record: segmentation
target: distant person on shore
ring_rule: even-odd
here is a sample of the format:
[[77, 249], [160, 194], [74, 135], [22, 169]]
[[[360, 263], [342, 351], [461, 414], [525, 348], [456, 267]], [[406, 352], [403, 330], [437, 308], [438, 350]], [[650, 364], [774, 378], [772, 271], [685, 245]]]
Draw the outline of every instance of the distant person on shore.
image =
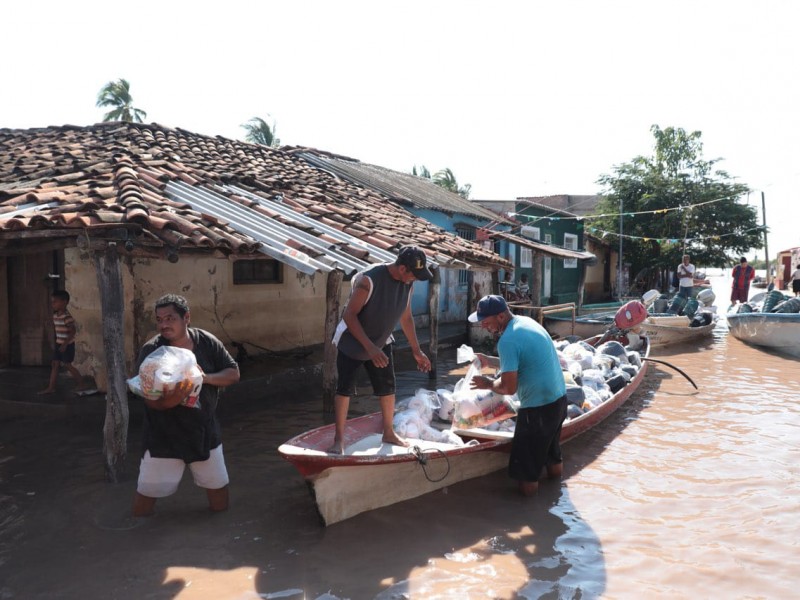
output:
[[518, 412], [509, 461], [509, 476], [518, 482], [520, 492], [525, 496], [532, 496], [538, 489], [538, 481], [544, 472], [550, 479], [562, 476], [563, 465], [559, 439], [567, 410], [566, 387], [558, 356], [550, 336], [541, 325], [529, 317], [512, 314], [502, 296], [484, 296], [478, 303], [477, 310], [468, 317], [469, 322], [476, 323], [498, 338], [497, 344], [498, 358], [477, 353], [482, 368], [489, 367], [501, 370], [498, 377], [477, 376], [472, 379], [472, 389], [491, 390], [497, 394], [510, 395], [517, 394], [521, 407]]
[[513, 279], [513, 273], [509, 270], [505, 270], [504, 278], [500, 285], [500, 294], [508, 300], [512, 300], [516, 299], [516, 287], [515, 283]]
[[795, 270], [791, 276], [792, 290], [795, 296], [800, 296], [800, 263], [798, 263]]
[[60, 367], [65, 367], [76, 382], [75, 392], [84, 391], [83, 379], [78, 369], [74, 367], [76, 326], [75, 321], [67, 309], [70, 299], [70, 294], [65, 290], [54, 290], [51, 296], [53, 338], [54, 342], [49, 383], [47, 388], [38, 392], [39, 395], [55, 393]]
[[731, 304], [734, 305], [738, 302], [745, 303], [748, 301], [750, 282], [755, 278], [755, 270], [747, 264], [747, 259], [744, 257], [740, 257], [740, 264], [733, 268], [732, 275], [733, 279], [732, 283]]
[[408, 443], [395, 432], [393, 424], [395, 401], [395, 377], [393, 357], [394, 339], [392, 333], [399, 322], [406, 337], [419, 370], [427, 373], [431, 368], [430, 360], [421, 350], [416, 334], [411, 308], [412, 289], [414, 281], [428, 281], [433, 275], [427, 266], [425, 253], [414, 245], [401, 248], [394, 263], [375, 265], [356, 275], [352, 283], [352, 291], [333, 340], [338, 349], [337, 358], [338, 381], [334, 399], [335, 419], [335, 433], [330, 452], [343, 454], [345, 449], [344, 431], [348, 413], [350, 397], [355, 393], [356, 375], [360, 367], [364, 366], [370, 379], [374, 393], [379, 399], [383, 420], [383, 442], [405, 447]]
[[686, 253], [682, 258], [682, 262], [678, 265], [677, 272], [679, 280], [679, 286], [678, 295], [688, 299], [691, 297], [694, 283], [695, 266], [690, 263], [690, 256]]
[[190, 327], [190, 312], [187, 299], [175, 294], [166, 294], [155, 302], [155, 317], [158, 334], [143, 345], [136, 364], [137, 371], [144, 360], [160, 346], [170, 346], [187, 349], [193, 353], [203, 374], [198, 408], [180, 405], [192, 390], [181, 383], [157, 400], [142, 399], [145, 405], [143, 424], [143, 450], [132, 516], [139, 517], [150, 516], [153, 512], [157, 499], [169, 496], [176, 492], [187, 464], [197, 486], [205, 489], [210, 509], [215, 512], [227, 510], [229, 502], [229, 479], [222, 450], [221, 427], [216, 414], [220, 388], [239, 382], [240, 375], [237, 363], [219, 339], [205, 330]]

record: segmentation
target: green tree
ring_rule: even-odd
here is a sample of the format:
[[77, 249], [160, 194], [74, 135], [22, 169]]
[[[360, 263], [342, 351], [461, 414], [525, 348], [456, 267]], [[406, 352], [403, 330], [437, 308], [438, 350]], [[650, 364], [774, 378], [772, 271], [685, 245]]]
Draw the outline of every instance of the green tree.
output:
[[437, 172], [432, 176], [429, 170], [423, 164], [418, 170], [416, 164], [412, 169], [412, 174], [421, 177], [432, 180], [433, 183], [450, 191], [458, 194], [468, 200], [471, 190], [471, 184], [466, 184], [460, 187], [456, 178], [450, 168], [443, 169]]
[[750, 191], [747, 185], [735, 182], [725, 171], [715, 169], [719, 159], [708, 161], [702, 158], [701, 131], [687, 133], [684, 129], [652, 125], [651, 130], [655, 139], [653, 157], [638, 156], [628, 163], [615, 166], [613, 174], [602, 175], [597, 182], [605, 188], [596, 213], [607, 215], [587, 222], [586, 229], [590, 232], [605, 231], [607, 241], [619, 230], [619, 212], [622, 216], [624, 261], [631, 263], [632, 277], [646, 269], [651, 277], [649, 284], [663, 288], [668, 273], [675, 269], [684, 253], [691, 255], [693, 264], [706, 267], [725, 267], [731, 263], [732, 258], [763, 246], [763, 228], [759, 226], [756, 209], [736, 201]]
[[101, 108], [110, 107], [114, 107], [102, 117], [104, 122], [111, 121], [120, 121], [142, 123], [147, 116], [146, 112], [133, 106], [129, 82], [123, 78], [116, 81], [109, 82], [102, 87], [97, 97], [96, 106]]
[[272, 127], [264, 120], [258, 117], [254, 117], [245, 124], [240, 126], [246, 130], [246, 135], [245, 140], [252, 143], [263, 145], [270, 147], [276, 147], [280, 145], [280, 140], [275, 135], [276, 127], [274, 121]]

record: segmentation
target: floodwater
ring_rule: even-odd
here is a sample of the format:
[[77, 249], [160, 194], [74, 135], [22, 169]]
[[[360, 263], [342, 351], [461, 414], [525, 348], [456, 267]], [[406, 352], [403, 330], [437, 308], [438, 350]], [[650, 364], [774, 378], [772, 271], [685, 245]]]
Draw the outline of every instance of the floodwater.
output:
[[[119, 484], [104, 483], [102, 469], [102, 418], [40, 422], [29, 418], [0, 422], [0, 598], [294, 599], [635, 598], [791, 598], [800, 584], [798, 526], [800, 519], [800, 362], [729, 339], [724, 319], [702, 347], [672, 348], [652, 354], [684, 370], [700, 386], [697, 391], [676, 371], [658, 364], [631, 400], [609, 419], [565, 446], [564, 480], [542, 484], [537, 498], [523, 499], [502, 471], [322, 528], [301, 477], [275, 453], [278, 445], [293, 435], [320, 423], [318, 400], [292, 397], [272, 398], [224, 412], [224, 448], [231, 476], [232, 509], [220, 515], [207, 514], [204, 495], [185, 477], [177, 495], [159, 502], [156, 517], [139, 521], [127, 517], [135, 484], [133, 476]], [[727, 308], [729, 278], [713, 279], [721, 312]], [[427, 382], [425, 375], [402, 374], [402, 386], [408, 395]], [[136, 476], [137, 415], [132, 418], [130, 463]], [[375, 410], [378, 406], [368, 399], [354, 402], [354, 410]]]

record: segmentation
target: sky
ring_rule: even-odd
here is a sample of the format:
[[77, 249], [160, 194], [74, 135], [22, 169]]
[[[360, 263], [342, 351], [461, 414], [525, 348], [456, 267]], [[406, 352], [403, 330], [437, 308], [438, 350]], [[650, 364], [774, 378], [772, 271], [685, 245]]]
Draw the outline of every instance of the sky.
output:
[[[29, 0], [0, 7], [4, 29], [0, 45], [0, 129], [100, 123], [105, 111], [94, 104], [103, 84], [123, 77], [130, 82], [134, 106], [148, 112], [146, 121], [208, 135], [244, 139], [243, 124], [256, 115], [275, 125], [281, 144], [313, 147], [405, 172], [424, 164], [431, 172], [450, 167], [460, 184], [472, 184], [471, 199], [502, 199], [553, 194], [593, 194], [603, 192], [596, 180], [637, 156], [653, 154], [652, 125], [701, 131], [705, 157], [753, 190], [746, 201], [761, 210], [763, 193], [771, 261], [778, 251], [799, 245], [797, 196], [800, 183], [800, 43], [797, 2], [724, 0], [622, 1], [587, 0], [474, 2], [470, 0], [272, 1], [141, 0], [133, 5], [86, 0], [57, 3]], [[764, 259], [764, 250], [747, 254]]]

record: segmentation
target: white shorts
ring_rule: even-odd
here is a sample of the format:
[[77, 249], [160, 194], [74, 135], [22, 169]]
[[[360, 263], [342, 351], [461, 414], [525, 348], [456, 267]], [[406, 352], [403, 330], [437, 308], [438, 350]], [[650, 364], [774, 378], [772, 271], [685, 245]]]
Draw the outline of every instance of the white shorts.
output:
[[[187, 463], [180, 459], [168, 458], [153, 458], [147, 450], [141, 462], [137, 488], [137, 492], [145, 496], [153, 498], [161, 498], [174, 494], [177, 490]], [[228, 485], [229, 479], [224, 460], [222, 444], [210, 451], [208, 460], [189, 463], [188, 466], [192, 474], [196, 486], [207, 489], [219, 489]]]

